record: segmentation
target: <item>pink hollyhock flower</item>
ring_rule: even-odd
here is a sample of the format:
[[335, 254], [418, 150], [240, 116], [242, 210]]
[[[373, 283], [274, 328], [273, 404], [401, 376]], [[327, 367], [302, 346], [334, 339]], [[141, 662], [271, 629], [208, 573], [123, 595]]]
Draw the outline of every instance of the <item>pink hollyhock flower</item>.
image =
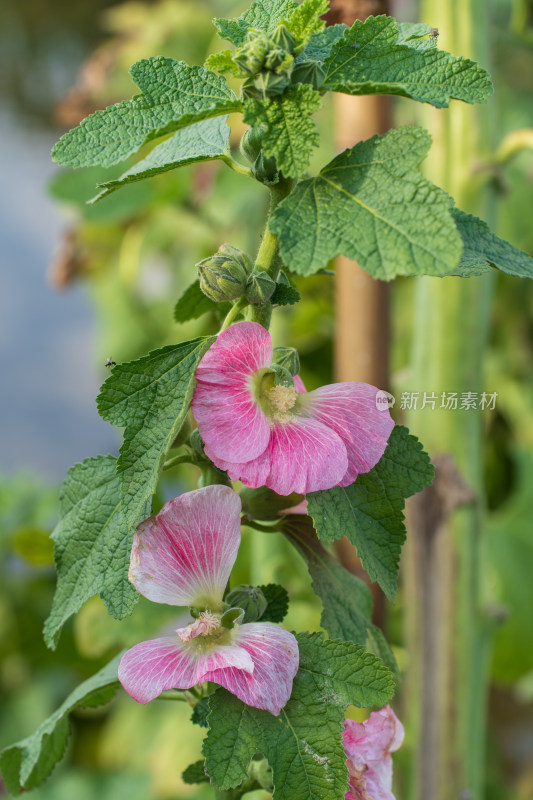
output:
[[293, 386], [275, 385], [271, 368], [273, 353], [270, 334], [260, 324], [241, 321], [222, 332], [198, 366], [192, 407], [207, 455], [217, 467], [227, 471], [231, 479], [240, 480], [251, 489], [265, 485], [282, 496], [295, 492], [302, 494], [353, 483], [358, 474], [370, 471], [382, 456], [394, 424], [387, 409], [376, 408], [376, 387], [363, 383], [343, 383], [328, 385], [308, 393], [299, 377], [295, 377]]
[[344, 800], [395, 800], [392, 790], [392, 758], [391, 753], [401, 746], [404, 736], [404, 727], [388, 705], [374, 713], [362, 724], [352, 720], [345, 720], [343, 737], [347, 760], [350, 788]]
[[239, 549], [241, 499], [231, 488], [217, 485], [186, 493], [168, 502], [158, 514], [142, 522], [135, 533], [128, 578], [142, 595], [155, 602], [204, 610], [191, 624], [177, 630], [175, 634], [140, 643], [124, 653], [117, 674], [125, 690], [140, 703], [146, 703], [167, 689], [187, 689], [199, 683], [211, 681], [223, 686], [247, 704], [278, 715], [290, 696], [299, 661], [298, 646], [294, 635], [271, 623], [223, 624], [223, 594]]

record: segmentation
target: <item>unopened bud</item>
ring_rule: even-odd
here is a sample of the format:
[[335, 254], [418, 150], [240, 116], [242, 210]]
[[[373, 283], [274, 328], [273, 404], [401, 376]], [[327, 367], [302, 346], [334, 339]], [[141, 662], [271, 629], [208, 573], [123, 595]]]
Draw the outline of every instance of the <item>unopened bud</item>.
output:
[[249, 585], [239, 585], [229, 592], [224, 601], [232, 607], [237, 607], [244, 611], [244, 622], [253, 622], [259, 620], [267, 608], [267, 601], [260, 588]]
[[227, 244], [225, 247], [237, 252], [237, 257], [233, 253], [229, 255], [222, 252], [222, 248], [214, 256], [204, 259], [195, 266], [197, 266], [201, 290], [211, 299], [217, 302], [223, 302], [236, 300], [244, 293], [247, 283], [247, 269], [242, 257], [244, 254], [231, 246]]
[[271, 42], [266, 34], [250, 31], [246, 40], [242, 46], [235, 51], [234, 60], [243, 72], [250, 75], [255, 75], [263, 68], [265, 60], [271, 46]]
[[315, 90], [320, 90], [325, 78], [325, 72], [320, 63], [316, 61], [311, 62], [296, 63], [291, 74], [291, 82], [293, 85], [299, 83], [311, 85]]
[[[245, 616], [244, 610], [240, 607], [232, 607], [225, 612], [221, 618], [220, 623], [223, 628], [232, 629], [236, 625], [241, 624]], [[234, 606], [233, 602], [231, 606]]]
[[246, 284], [245, 296], [249, 303], [253, 305], [263, 305], [268, 302], [276, 287], [276, 283], [265, 270], [253, 271]]
[[289, 53], [293, 53], [297, 44], [297, 39], [292, 35], [284, 24], [279, 24], [274, 31], [271, 37], [272, 42], [274, 42], [277, 47]]

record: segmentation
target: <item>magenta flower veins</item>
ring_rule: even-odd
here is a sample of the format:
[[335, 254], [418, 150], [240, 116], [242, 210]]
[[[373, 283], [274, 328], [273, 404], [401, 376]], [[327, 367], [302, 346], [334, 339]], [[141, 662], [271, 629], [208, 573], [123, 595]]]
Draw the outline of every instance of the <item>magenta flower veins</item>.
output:
[[343, 737], [349, 776], [349, 790], [344, 800], [395, 800], [392, 790], [392, 758], [391, 753], [401, 746], [404, 736], [404, 727], [388, 705], [374, 713], [362, 724], [352, 720], [345, 720]]
[[227, 471], [231, 479], [240, 480], [248, 487], [255, 488], [265, 485], [281, 495], [312, 492], [352, 484], [358, 474], [370, 471], [382, 456], [394, 424], [387, 409], [377, 408], [376, 388], [364, 383], [342, 383], [329, 385], [307, 393], [299, 377], [294, 378], [294, 385], [277, 385], [271, 369], [273, 354], [270, 334], [259, 323], [240, 322], [223, 331], [199, 364], [196, 374], [197, 381], [192, 406], [207, 455], [219, 468]]
[[118, 674], [123, 687], [137, 701], [145, 704], [167, 689], [185, 689], [206, 681], [218, 683], [249, 705], [278, 714], [289, 699], [299, 660], [297, 641], [292, 634], [271, 623], [222, 624], [224, 614], [223, 594], [240, 545], [240, 498], [230, 487], [215, 485], [184, 494], [166, 504], [158, 514], [142, 522], [135, 533], [129, 576], [130, 580], [140, 593], [152, 601], [177, 606], [189, 606], [202, 611], [192, 623], [170, 635], [140, 643], [125, 653], [121, 661]]

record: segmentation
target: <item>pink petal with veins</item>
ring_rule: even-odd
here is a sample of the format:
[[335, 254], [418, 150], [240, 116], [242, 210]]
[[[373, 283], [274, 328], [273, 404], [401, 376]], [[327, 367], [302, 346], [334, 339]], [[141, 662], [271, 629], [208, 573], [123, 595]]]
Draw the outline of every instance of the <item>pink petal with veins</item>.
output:
[[234, 644], [218, 646], [207, 653], [202, 654], [192, 645], [181, 642], [177, 636], [169, 636], [139, 643], [125, 653], [119, 665], [118, 676], [125, 690], [137, 701], [144, 704], [160, 695], [162, 691], [170, 689], [187, 689], [206, 680], [212, 680], [211, 673], [224, 673], [227, 669], [237, 671], [242, 677], [254, 671], [254, 665], [251, 656], [241, 647]]
[[344, 444], [338, 435], [321, 422], [305, 417], [296, 416], [290, 423], [276, 423], [272, 429], [269, 443], [264, 453], [256, 459], [242, 463], [233, 463], [220, 459], [214, 459], [214, 463], [220, 468], [226, 470], [232, 480], [241, 480], [247, 487], [256, 488], [264, 485], [281, 495], [287, 495], [293, 492], [303, 494], [338, 485], [348, 469], [348, 461]]
[[386, 448], [394, 423], [387, 408], [383, 409], [377, 407], [376, 400], [377, 388], [365, 383], [338, 383], [322, 387], [306, 394], [304, 407], [312, 417], [326, 425], [341, 438], [346, 448], [348, 457], [348, 468], [339, 485], [346, 486], [354, 482], [358, 474], [369, 472], [381, 458]]
[[220, 606], [225, 588], [240, 545], [240, 521], [241, 501], [237, 493], [227, 486], [214, 485], [186, 493], [168, 502], [156, 516], [147, 519], [139, 525], [135, 534], [131, 556], [129, 578], [138, 591], [152, 601], [172, 605], [196, 606], [212, 610]]
[[218, 335], [217, 340], [200, 362], [196, 374], [196, 384], [192, 404], [192, 410], [205, 446], [206, 455], [214, 461], [217, 457], [234, 461], [249, 460], [260, 455], [268, 445], [270, 430], [269, 421], [252, 395], [251, 380], [258, 371], [270, 365], [272, 360], [272, 347], [269, 333], [260, 324], [249, 322], [237, 323]]
[[235, 628], [234, 642], [249, 654], [254, 664], [253, 673], [243, 673], [241, 669], [225, 668], [211, 672], [207, 679], [222, 685], [248, 705], [265, 710], [277, 716], [288, 701], [291, 694], [293, 681], [298, 669], [299, 661], [298, 645], [294, 635], [272, 623], [247, 623]]

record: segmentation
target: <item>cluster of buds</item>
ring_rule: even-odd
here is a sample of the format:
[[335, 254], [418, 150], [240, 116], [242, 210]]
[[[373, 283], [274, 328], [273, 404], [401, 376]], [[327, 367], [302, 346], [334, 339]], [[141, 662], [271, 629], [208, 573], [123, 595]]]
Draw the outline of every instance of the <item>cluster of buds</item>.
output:
[[242, 87], [244, 96], [261, 98], [281, 94], [290, 85], [295, 56], [297, 56], [301, 46], [296, 38], [292, 35], [284, 24], [279, 24], [271, 36], [262, 32], [250, 30], [244, 43], [235, 53], [234, 60], [243, 74], [247, 79]]
[[244, 296], [251, 305], [263, 305], [269, 301], [276, 287], [276, 282], [263, 270], [254, 270], [249, 256], [238, 248], [224, 243], [214, 255], [202, 260], [196, 265], [201, 289], [205, 295], [216, 302], [232, 302]]

